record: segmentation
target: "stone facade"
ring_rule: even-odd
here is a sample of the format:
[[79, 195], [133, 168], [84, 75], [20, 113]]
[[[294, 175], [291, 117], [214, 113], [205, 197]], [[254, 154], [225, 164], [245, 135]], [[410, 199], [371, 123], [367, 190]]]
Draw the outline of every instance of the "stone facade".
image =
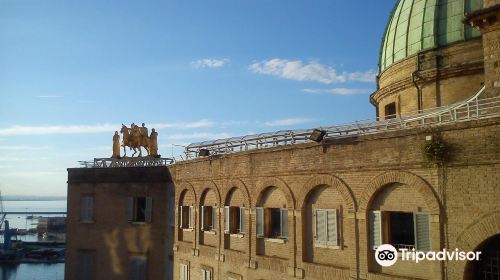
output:
[[[131, 260], [134, 256], [146, 259], [146, 273], [150, 279], [169, 279], [172, 272], [173, 214], [173, 207], [174, 187], [167, 168], [163, 167], [150, 167], [146, 168], [78, 168], [68, 169], [68, 208], [65, 279], [103, 279], [108, 280], [117, 279], [126, 279], [131, 273]], [[129, 219], [128, 201], [135, 197], [151, 197], [150, 221]], [[89, 198], [93, 201], [88, 219], [84, 219], [84, 198]], [[86, 272], [79, 271], [85, 266]]]
[[[214, 279], [337, 279], [408, 279], [404, 277], [423, 279], [464, 279], [466, 262], [426, 262], [422, 263], [400, 262], [389, 268], [380, 267], [375, 263], [369, 239], [368, 214], [372, 210], [411, 212], [425, 212], [430, 214], [430, 237], [432, 249], [455, 248], [474, 251], [485, 239], [500, 233], [500, 205], [498, 201], [500, 186], [500, 127], [499, 118], [445, 126], [438, 130], [443, 140], [454, 148], [453, 158], [442, 168], [428, 163], [421, 149], [426, 142], [426, 137], [433, 134], [427, 129], [414, 129], [339, 140], [318, 144], [307, 144], [245, 152], [178, 163], [170, 168], [176, 187], [176, 205], [194, 205], [193, 229], [180, 229], [177, 214], [174, 249], [174, 279], [179, 279], [179, 267], [181, 263], [189, 266], [190, 279], [201, 279], [202, 268], [212, 271]], [[326, 248], [313, 245], [311, 211], [314, 207], [339, 209], [340, 247]], [[288, 238], [284, 240], [256, 237], [255, 208], [264, 204], [268, 207], [288, 208]], [[238, 193], [236, 204], [245, 206], [246, 231], [240, 235], [224, 233], [222, 206], [226, 204], [236, 189]], [[206, 242], [207, 233], [199, 230], [199, 210], [202, 194], [211, 191], [219, 208], [218, 227], [215, 233], [210, 233], [210, 242]]]
[[371, 98], [372, 103], [377, 107], [378, 116], [382, 118], [386, 115], [385, 106], [394, 102], [396, 106], [396, 115], [410, 115], [422, 110], [426, 110], [459, 102], [472, 95], [480, 89], [484, 82], [483, 41], [480, 37], [473, 40], [451, 44], [446, 47], [421, 52], [391, 66], [379, 75], [378, 82], [378, 88]]

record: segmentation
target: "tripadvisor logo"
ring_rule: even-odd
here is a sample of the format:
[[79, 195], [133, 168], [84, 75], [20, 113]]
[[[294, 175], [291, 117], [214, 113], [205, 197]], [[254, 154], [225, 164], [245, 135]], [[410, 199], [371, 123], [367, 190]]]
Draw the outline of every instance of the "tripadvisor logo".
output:
[[478, 251], [471, 251], [467, 252], [463, 251], [459, 251], [459, 249], [451, 250], [444, 249], [440, 251], [431, 251], [425, 252], [421, 251], [417, 251], [414, 249], [400, 249], [398, 252], [395, 247], [389, 244], [383, 244], [378, 247], [375, 252], [375, 259], [378, 264], [385, 267], [394, 265], [398, 259], [398, 255], [399, 253], [401, 261], [413, 261], [417, 263], [424, 260], [438, 261], [442, 261], [446, 260], [451, 261], [478, 261], [482, 252]]

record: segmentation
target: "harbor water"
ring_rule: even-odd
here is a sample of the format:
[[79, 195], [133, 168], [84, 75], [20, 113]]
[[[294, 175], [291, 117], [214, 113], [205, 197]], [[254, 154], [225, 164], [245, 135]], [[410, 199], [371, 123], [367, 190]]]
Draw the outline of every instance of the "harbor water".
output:
[[[3, 201], [3, 207], [5, 212], [25, 212], [26, 214], [7, 215], [6, 219], [8, 220], [11, 228], [27, 229], [36, 228], [37, 219], [28, 219], [28, 216], [34, 215], [30, 212], [66, 212], [66, 200], [56, 200], [54, 201]], [[20, 264], [0, 264], [0, 280], [29, 280], [33, 279], [42, 280], [53, 280], [64, 279], [64, 263], [47, 264], [39, 263], [22, 263]], [[48, 241], [35, 234], [23, 235], [11, 238], [25, 241]], [[62, 216], [60, 215], [44, 215], [44, 217], [53, 216]], [[38, 216], [36, 213], [34, 216]]]

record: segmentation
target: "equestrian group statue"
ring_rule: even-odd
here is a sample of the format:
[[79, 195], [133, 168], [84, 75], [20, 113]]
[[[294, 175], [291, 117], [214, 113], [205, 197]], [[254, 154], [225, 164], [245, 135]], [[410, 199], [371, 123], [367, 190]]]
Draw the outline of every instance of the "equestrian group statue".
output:
[[122, 124], [122, 127], [120, 131], [122, 135], [122, 142], [120, 146], [120, 137], [117, 130], [113, 137], [113, 153], [112, 158], [120, 158], [120, 147], [123, 147], [124, 157], [126, 157], [126, 147], [129, 147], [130, 150], [134, 150], [132, 157], [137, 153], [137, 148], [139, 153], [138, 156], [142, 158], [142, 146], [146, 151], [148, 156], [158, 157], [158, 147], [157, 140], [158, 134], [153, 127], [151, 134], [148, 137], [148, 129], [143, 122], [141, 128], [133, 123], [132, 122], [130, 128]]

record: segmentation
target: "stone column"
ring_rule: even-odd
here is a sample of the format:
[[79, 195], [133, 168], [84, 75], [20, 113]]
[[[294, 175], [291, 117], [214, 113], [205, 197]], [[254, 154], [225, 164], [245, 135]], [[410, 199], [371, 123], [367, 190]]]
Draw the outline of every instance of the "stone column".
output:
[[465, 21], [473, 27], [477, 29], [482, 33], [484, 53], [484, 63], [485, 79], [486, 93], [487, 97], [493, 97], [500, 96], [500, 0], [484, 0], [484, 8], [466, 15]]

